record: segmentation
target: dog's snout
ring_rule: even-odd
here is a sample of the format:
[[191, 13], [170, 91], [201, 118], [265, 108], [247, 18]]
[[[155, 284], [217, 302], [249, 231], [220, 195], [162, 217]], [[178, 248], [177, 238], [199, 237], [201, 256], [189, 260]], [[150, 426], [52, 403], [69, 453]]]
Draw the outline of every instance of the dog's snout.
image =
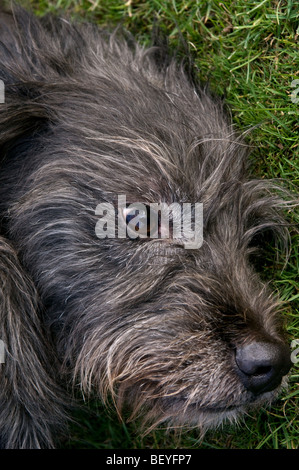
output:
[[242, 383], [247, 390], [257, 395], [273, 390], [280, 385], [283, 376], [289, 372], [291, 365], [290, 352], [287, 346], [282, 343], [264, 342], [251, 342], [236, 349], [235, 358], [237, 366], [237, 371]]

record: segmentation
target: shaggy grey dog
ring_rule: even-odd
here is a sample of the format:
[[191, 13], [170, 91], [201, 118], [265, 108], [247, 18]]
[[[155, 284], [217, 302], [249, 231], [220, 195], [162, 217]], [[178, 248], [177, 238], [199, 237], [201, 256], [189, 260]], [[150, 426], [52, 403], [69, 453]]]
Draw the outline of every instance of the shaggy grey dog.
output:
[[[234, 421], [255, 407], [271, 402], [285, 385], [290, 366], [289, 349], [285, 344], [279, 312], [279, 303], [259, 277], [254, 266], [259, 246], [272, 232], [285, 241], [287, 237], [283, 215], [284, 202], [273, 182], [248, 178], [248, 148], [235, 131], [220, 99], [215, 99], [192, 78], [192, 73], [157, 47], [145, 49], [117, 32], [109, 34], [89, 24], [72, 25], [64, 19], [36, 18], [21, 10], [0, 15], [0, 78], [5, 84], [5, 103], [0, 105], [0, 180], [1, 240], [0, 276], [1, 286], [0, 337], [5, 346], [5, 361], [1, 364], [0, 385], [0, 426], [1, 446], [7, 448], [37, 448], [54, 446], [54, 438], [66, 419], [69, 392], [80, 389], [83, 395], [112, 399], [119, 411], [126, 404], [130, 405], [133, 417], [141, 415], [149, 428], [165, 421], [170, 426], [198, 426], [203, 432], [227, 420]], [[118, 208], [118, 195], [125, 195], [128, 204], [138, 202], [148, 209], [152, 203], [203, 203], [203, 244], [187, 250], [181, 237], [161, 237], [161, 213], [158, 218], [157, 236], [149, 236], [146, 215], [136, 212], [135, 237], [97, 236], [95, 228], [101, 218], [96, 209], [101, 202], [115, 208], [116, 219], [129, 223], [128, 211]]]

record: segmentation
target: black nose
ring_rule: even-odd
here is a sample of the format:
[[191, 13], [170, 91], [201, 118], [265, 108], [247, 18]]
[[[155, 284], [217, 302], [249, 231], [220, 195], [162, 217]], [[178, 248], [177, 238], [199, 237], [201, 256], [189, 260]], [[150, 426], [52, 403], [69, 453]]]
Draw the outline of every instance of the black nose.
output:
[[282, 343], [262, 342], [252, 342], [239, 347], [236, 351], [235, 359], [238, 367], [237, 371], [245, 388], [257, 395], [266, 392], [273, 390], [280, 385], [282, 379], [289, 371], [291, 366], [290, 351], [288, 347]]

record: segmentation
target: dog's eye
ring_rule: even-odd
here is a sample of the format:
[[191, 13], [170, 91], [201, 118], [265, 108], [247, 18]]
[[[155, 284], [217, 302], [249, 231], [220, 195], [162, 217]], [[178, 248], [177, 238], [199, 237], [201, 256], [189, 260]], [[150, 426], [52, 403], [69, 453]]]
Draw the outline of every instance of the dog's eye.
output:
[[139, 234], [146, 234], [147, 236], [147, 232], [149, 227], [147, 211], [129, 210], [131, 209], [127, 210], [129, 211], [126, 215], [126, 223], [130, 230], [133, 230]]
[[149, 206], [141, 204], [134, 204], [126, 208], [123, 212], [123, 216], [127, 229], [127, 233], [129, 237], [134, 239], [138, 237], [142, 238], [151, 237], [157, 238], [158, 234], [158, 230], [159, 224], [156, 217], [151, 217], [151, 211]]

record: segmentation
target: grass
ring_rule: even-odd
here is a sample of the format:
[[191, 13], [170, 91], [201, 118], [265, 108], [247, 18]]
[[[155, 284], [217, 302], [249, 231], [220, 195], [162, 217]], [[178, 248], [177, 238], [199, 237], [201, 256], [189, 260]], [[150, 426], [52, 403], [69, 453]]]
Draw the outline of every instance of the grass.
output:
[[[67, 11], [71, 15], [95, 21], [102, 25], [114, 25], [120, 22], [137, 36], [140, 42], [149, 43], [154, 18], [169, 37], [171, 47], [176, 47], [183, 35], [195, 57], [200, 79], [209, 81], [212, 88], [219, 94], [225, 94], [232, 111], [234, 121], [242, 130], [257, 125], [248, 138], [254, 149], [252, 155], [254, 173], [262, 177], [284, 178], [289, 186], [298, 189], [299, 166], [298, 119], [299, 104], [291, 101], [292, 81], [299, 78], [298, 50], [296, 42], [299, 38], [298, 3], [290, 0], [268, 1], [209, 1], [113, 0], [28, 0], [20, 2], [31, 6], [38, 15], [47, 12]], [[277, 404], [269, 410], [263, 410], [247, 418], [245, 424], [239, 428], [226, 427], [218, 432], [210, 432], [201, 443], [195, 431], [179, 436], [175, 431], [167, 433], [162, 430], [155, 431], [143, 438], [138, 435], [136, 423], [122, 424], [111, 410], [110, 416], [97, 404], [93, 404], [94, 413], [90, 415], [80, 411], [76, 416], [80, 424], [72, 426], [72, 440], [63, 444], [67, 448], [140, 448], [163, 449], [179, 448], [290, 449], [298, 448], [299, 440], [298, 395], [299, 369], [298, 365], [294, 365], [289, 389]], [[299, 338], [298, 291], [298, 236], [293, 229], [293, 248], [288, 265], [284, 271], [268, 263], [266, 275], [285, 302], [285, 315], [290, 339]], [[289, 215], [292, 220], [296, 222], [294, 213]]]

